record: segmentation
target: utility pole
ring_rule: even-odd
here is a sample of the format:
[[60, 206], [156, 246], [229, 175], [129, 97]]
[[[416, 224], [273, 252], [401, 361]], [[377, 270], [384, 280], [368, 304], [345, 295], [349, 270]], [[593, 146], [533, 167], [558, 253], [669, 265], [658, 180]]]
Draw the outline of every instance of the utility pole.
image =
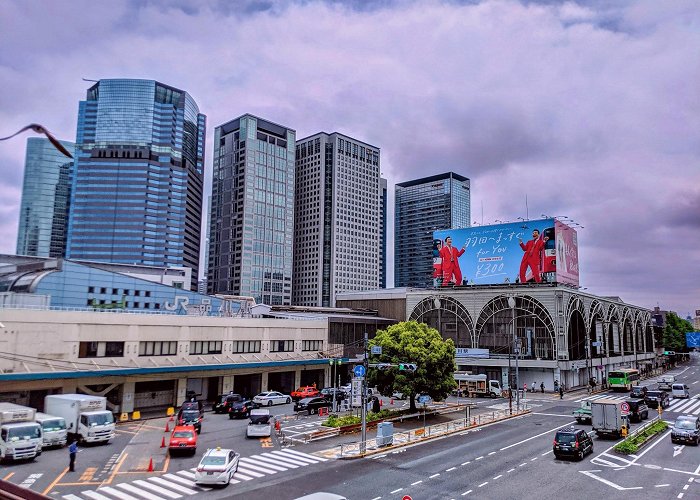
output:
[[361, 432], [360, 455], [364, 455], [366, 452], [366, 425], [367, 403], [366, 399], [367, 391], [367, 373], [369, 365], [368, 360], [368, 333], [364, 332], [364, 359], [363, 363], [365, 370], [365, 375], [362, 382], [362, 389], [361, 400], [362, 404], [361, 413]]

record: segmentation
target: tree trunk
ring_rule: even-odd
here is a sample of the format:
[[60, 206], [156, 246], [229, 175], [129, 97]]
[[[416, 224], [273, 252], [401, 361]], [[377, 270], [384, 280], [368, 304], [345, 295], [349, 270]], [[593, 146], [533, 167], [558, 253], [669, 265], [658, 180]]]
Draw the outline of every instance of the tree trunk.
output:
[[417, 410], [415, 399], [415, 395], [413, 394], [409, 396], [410, 405], [409, 410], [409, 411], [414, 412]]

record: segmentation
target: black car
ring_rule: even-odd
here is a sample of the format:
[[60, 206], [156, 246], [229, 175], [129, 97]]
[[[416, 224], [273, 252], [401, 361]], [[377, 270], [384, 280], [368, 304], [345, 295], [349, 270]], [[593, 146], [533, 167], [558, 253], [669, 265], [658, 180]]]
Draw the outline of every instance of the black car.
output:
[[557, 431], [554, 439], [553, 448], [553, 452], [556, 459], [566, 456], [574, 457], [582, 461], [586, 454], [593, 452], [593, 442], [589, 435], [584, 430], [572, 428], [571, 429], [561, 430]]
[[322, 397], [312, 397], [310, 398], [304, 398], [296, 402], [294, 406], [294, 411], [306, 411], [310, 414], [314, 414], [317, 413], [319, 408], [330, 408], [333, 404]]
[[648, 387], [646, 386], [634, 386], [631, 391], [630, 395], [630, 399], [631, 398], [645, 399], [648, 391]]
[[629, 407], [629, 415], [630, 421], [640, 422], [648, 418], [648, 407], [644, 400], [634, 399], [629, 399], [625, 401]]
[[660, 404], [662, 409], [668, 407], [670, 403], [670, 399], [668, 393], [664, 391], [660, 390], [649, 390], [645, 399], [646, 404], [650, 408], [658, 409]]
[[341, 401], [346, 399], [347, 397], [346, 393], [342, 390], [337, 388], [324, 388], [320, 391], [322, 396], [322, 397], [328, 401], [333, 401], [334, 398], [337, 401]]
[[700, 443], [700, 420], [698, 417], [687, 415], [677, 417], [671, 432], [671, 439], [672, 443], [681, 442], [686, 442], [695, 444], [697, 447]]
[[250, 415], [250, 411], [255, 407], [251, 399], [242, 399], [231, 404], [228, 409], [228, 414], [230, 419], [241, 418], [246, 418]]
[[204, 409], [202, 401], [193, 399], [184, 402], [180, 407], [180, 411], [187, 410], [197, 410], [202, 416], [204, 413]]
[[193, 425], [197, 433], [201, 433], [201, 422], [203, 417], [197, 409], [188, 409], [182, 408], [178, 413], [176, 420], [177, 420], [177, 425]]
[[217, 398], [217, 402], [213, 406], [214, 413], [228, 413], [229, 407], [235, 402], [243, 400], [243, 398], [240, 394], [230, 393], [221, 395]]

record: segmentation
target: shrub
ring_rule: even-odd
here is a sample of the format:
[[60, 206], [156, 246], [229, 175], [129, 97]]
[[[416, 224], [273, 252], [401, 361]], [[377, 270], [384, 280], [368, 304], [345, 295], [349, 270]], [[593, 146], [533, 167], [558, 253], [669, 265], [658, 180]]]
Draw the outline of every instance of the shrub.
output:
[[635, 453], [639, 448], [643, 444], [654, 435], [661, 433], [667, 429], [668, 425], [665, 421], [659, 420], [647, 428], [642, 432], [630, 437], [615, 445], [614, 449], [620, 453], [627, 454]]

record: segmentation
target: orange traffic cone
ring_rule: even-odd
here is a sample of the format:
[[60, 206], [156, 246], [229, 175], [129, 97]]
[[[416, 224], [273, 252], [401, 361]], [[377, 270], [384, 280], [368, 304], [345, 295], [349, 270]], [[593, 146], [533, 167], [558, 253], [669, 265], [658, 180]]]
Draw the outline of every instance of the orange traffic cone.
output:
[[149, 463], [149, 465], [147, 471], [149, 472], [153, 472], [154, 470], [153, 464], [153, 460], [151, 456]]
[[382, 399], [379, 399], [379, 404], [381, 408], [383, 406], [383, 402]]
[[391, 398], [390, 401], [390, 405], [394, 405], [394, 398]]
[[167, 421], [166, 423], [165, 430], [164, 432], [170, 432], [169, 426]]
[[169, 419], [169, 422], [173, 422], [174, 421], [174, 417], [172, 414]]
[[165, 439], [166, 438], [162, 437], [161, 448], [165, 448], [166, 444], [165, 446]]

